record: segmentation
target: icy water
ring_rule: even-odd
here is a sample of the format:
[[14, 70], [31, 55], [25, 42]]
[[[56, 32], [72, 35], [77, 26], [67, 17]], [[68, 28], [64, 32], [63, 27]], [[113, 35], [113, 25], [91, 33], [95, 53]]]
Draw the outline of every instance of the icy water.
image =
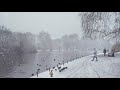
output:
[[52, 68], [60, 63], [62, 64], [64, 62], [70, 61], [80, 57], [85, 56], [91, 54], [91, 52], [87, 52], [71, 51], [51, 51], [53, 52], [47, 51], [40, 51], [36, 53], [35, 53], [21, 54], [14, 54], [0, 55], [0, 78], [28, 78], [32, 76], [32, 75], [36, 75], [37, 70], [40, 69], [39, 73], [43, 72], [49, 68], [50, 67]]

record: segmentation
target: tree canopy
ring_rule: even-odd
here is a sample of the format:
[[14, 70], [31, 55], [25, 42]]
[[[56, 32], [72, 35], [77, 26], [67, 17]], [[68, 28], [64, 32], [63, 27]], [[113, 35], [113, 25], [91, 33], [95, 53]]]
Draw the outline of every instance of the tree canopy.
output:
[[84, 33], [84, 36], [82, 37], [93, 38], [91, 39], [102, 38], [112, 40], [116, 42], [120, 41], [120, 12], [80, 12], [79, 15], [81, 19], [81, 23], [82, 29]]

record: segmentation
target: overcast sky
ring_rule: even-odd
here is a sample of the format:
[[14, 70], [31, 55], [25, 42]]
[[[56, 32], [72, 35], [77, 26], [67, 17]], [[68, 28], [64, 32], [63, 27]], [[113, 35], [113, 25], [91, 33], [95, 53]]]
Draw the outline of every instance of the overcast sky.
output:
[[59, 38], [66, 34], [70, 34], [75, 33], [79, 34], [81, 37], [81, 31], [80, 18], [78, 16], [78, 12], [0, 12], [0, 25], [4, 25], [9, 28], [12, 30], [10, 31], [25, 32], [30, 32], [36, 34], [43, 30], [47, 32], [51, 35], [52, 38]]

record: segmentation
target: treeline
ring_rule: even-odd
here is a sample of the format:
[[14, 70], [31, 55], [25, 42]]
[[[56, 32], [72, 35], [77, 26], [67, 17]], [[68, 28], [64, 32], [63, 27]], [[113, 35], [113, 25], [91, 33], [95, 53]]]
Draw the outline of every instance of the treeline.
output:
[[35, 37], [36, 36], [31, 33], [27, 33], [13, 32], [9, 30], [9, 29], [4, 26], [0, 26], [0, 53], [4, 53], [15, 52], [21, 53], [22, 51], [23, 53], [30, 52], [35, 52], [36, 50]]
[[80, 39], [78, 35], [79, 34], [64, 35], [63, 37], [55, 39], [52, 39], [49, 33], [42, 31], [37, 35], [35, 35], [29, 32], [23, 33], [17, 32], [13, 32], [11, 31], [7, 28], [3, 26], [0, 26], [0, 53], [4, 52], [5, 53], [13, 52], [22, 53], [36, 52], [38, 50], [45, 51], [49, 50], [48, 51], [56, 50], [61, 51], [65, 50], [67, 51], [71, 50], [72, 51], [79, 50], [83, 51], [84, 50], [89, 50], [95, 48], [95, 47], [101, 49], [99, 48], [103, 48], [109, 46], [110, 46], [109, 42], [90, 40], [91, 39]]
[[65, 35], [60, 38], [55, 39], [51, 39], [50, 35], [47, 33], [43, 31], [44, 32], [40, 32], [38, 36], [38, 42], [37, 46], [38, 44], [38, 49], [41, 50], [46, 50], [53, 51], [51, 50], [64, 51], [83, 51], [81, 52], [86, 51], [91, 51], [94, 49], [92, 48], [97, 48], [97, 50], [103, 50], [104, 48], [109, 49], [110, 49], [112, 45], [109, 41], [100, 39], [94, 40], [93, 40], [89, 38], [81, 38], [77, 35], [79, 34], [75, 34]]
[[80, 39], [78, 35], [76, 34], [72, 34], [70, 35], [66, 35], [62, 37], [59, 39], [54, 39], [53, 42], [53, 46], [55, 50], [68, 50], [66, 51], [71, 50], [79, 50], [80, 49], [79, 44], [80, 46]]
[[56, 39], [51, 39], [50, 35], [47, 33], [43, 31], [39, 33], [38, 38], [38, 42], [37, 46], [38, 44], [38, 49], [41, 50], [50, 50], [48, 51], [56, 50], [60, 50], [58, 51], [65, 50], [74, 50], [79, 48], [79, 44], [78, 46], [79, 42], [79, 38], [77, 34], [67, 35], [63, 36], [62, 38]]

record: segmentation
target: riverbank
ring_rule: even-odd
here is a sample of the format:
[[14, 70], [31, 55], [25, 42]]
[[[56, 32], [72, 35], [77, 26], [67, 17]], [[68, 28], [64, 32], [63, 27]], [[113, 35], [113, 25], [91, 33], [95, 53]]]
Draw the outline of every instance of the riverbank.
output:
[[[119, 78], [120, 76], [120, 62], [119, 57], [120, 59], [120, 53], [116, 53], [115, 56], [116, 57], [111, 57], [105, 56], [105, 58], [101, 52], [98, 56], [98, 61], [93, 61], [92, 63], [91, 59], [92, 61], [92, 55], [91, 55], [77, 59], [72, 61], [68, 63], [66, 63], [65, 62], [64, 67], [68, 67], [69, 68], [63, 71], [64, 72], [59, 72], [54, 70], [53, 72], [53, 76], [52, 78]], [[49, 75], [49, 71], [45, 71], [45, 72], [39, 74], [38, 77], [36, 76], [30, 77], [33, 78], [51, 78]]]
[[[13, 54], [7, 55], [7, 54], [4, 56], [0, 58], [2, 62], [1, 65], [2, 63], [1, 68], [1, 70], [3, 70], [4, 72], [1, 71], [0, 73], [1, 73], [1, 77], [14, 78], [28, 78], [32, 76], [32, 74], [36, 75], [37, 68], [38, 69], [40, 69], [39, 73], [45, 72], [50, 66], [50, 68], [54, 67], [60, 63], [63, 63], [63, 61], [65, 62], [69, 62], [73, 60], [74, 59], [88, 55], [92, 54], [90, 53], [92, 52], [81, 51], [83, 52], [79, 51], [52, 51], [53, 52], [49, 51], [40, 51], [36, 53], [19, 54]], [[4, 70], [2, 68], [3, 66], [7, 68], [11, 68], [11, 70], [7, 69], [8, 70]], [[7, 62], [4, 61], [9, 61]]]

